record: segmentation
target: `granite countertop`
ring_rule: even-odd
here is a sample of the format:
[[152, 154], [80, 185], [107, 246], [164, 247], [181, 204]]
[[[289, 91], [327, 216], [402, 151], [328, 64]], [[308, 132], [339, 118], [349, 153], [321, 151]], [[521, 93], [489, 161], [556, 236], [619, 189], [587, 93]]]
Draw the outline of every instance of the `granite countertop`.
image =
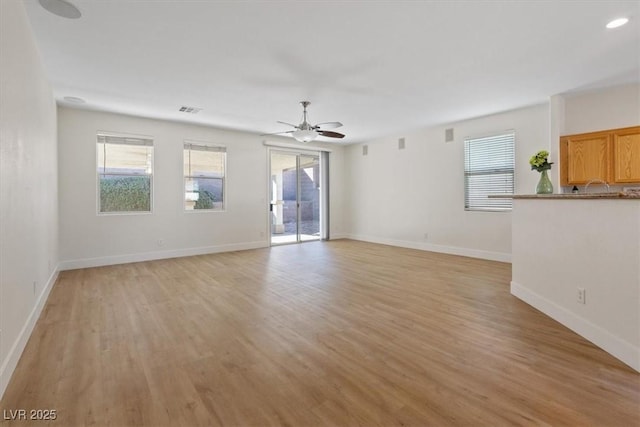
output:
[[640, 200], [640, 193], [634, 192], [611, 192], [607, 193], [567, 193], [545, 194], [536, 194], [510, 195], [489, 195], [488, 198], [501, 198], [524, 199], [600, 199], [631, 199]]

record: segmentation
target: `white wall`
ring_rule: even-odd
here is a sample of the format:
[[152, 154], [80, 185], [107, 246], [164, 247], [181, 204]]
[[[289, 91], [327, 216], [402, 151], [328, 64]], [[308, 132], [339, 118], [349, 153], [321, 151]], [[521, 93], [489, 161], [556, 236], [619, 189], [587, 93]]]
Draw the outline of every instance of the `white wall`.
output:
[[636, 126], [640, 124], [640, 84], [627, 84], [575, 94], [564, 94], [564, 128], [561, 135], [569, 135], [602, 130]]
[[[352, 238], [383, 243], [505, 261], [509, 261], [511, 252], [511, 214], [503, 212], [476, 212], [464, 210], [464, 137], [512, 129], [516, 131], [516, 193], [533, 193], [539, 177], [538, 173], [530, 170], [528, 159], [537, 151], [549, 148], [549, 107], [545, 104], [461, 122], [420, 130], [369, 142], [367, 156], [362, 156], [362, 144], [347, 147], [345, 159], [348, 167], [345, 172], [350, 193], [347, 205], [349, 234]], [[445, 128], [454, 128], [454, 142], [445, 143], [444, 138]], [[397, 149], [398, 137], [405, 137], [406, 149]]]
[[[640, 200], [534, 200], [514, 200], [513, 221], [513, 268], [512, 293], [593, 342], [631, 366], [640, 372]], [[577, 303], [577, 287], [586, 289], [586, 304]]]
[[2, 0], [0, 6], [0, 224], [0, 397], [6, 387], [56, 276], [58, 259], [58, 206], [56, 132], [56, 107], [27, 18], [22, 1]]
[[[267, 222], [267, 149], [258, 135], [193, 125], [76, 109], [59, 108], [60, 226], [60, 250], [63, 269], [169, 257], [267, 246], [269, 234]], [[96, 215], [96, 132], [102, 131], [151, 136], [154, 141], [154, 197], [152, 214], [116, 215]], [[210, 142], [225, 145], [227, 150], [226, 212], [185, 212], [183, 208], [183, 143], [185, 139]], [[331, 172], [332, 187], [331, 194], [331, 235], [342, 235], [342, 196], [341, 181], [342, 147], [333, 146]]]
[[[562, 201], [517, 200], [513, 214], [513, 270], [512, 293], [585, 337], [636, 369], [640, 370], [640, 208], [636, 201]], [[640, 84], [628, 84], [577, 93], [557, 95], [551, 98], [551, 157], [558, 161], [559, 136], [640, 125]], [[576, 303], [576, 289], [579, 285], [587, 290], [587, 305]], [[545, 280], [535, 280], [540, 265], [544, 265]], [[553, 168], [554, 186], [559, 182], [559, 168]], [[546, 242], [543, 246], [530, 244], [535, 239]], [[548, 226], [543, 227], [531, 226], [542, 221]]]

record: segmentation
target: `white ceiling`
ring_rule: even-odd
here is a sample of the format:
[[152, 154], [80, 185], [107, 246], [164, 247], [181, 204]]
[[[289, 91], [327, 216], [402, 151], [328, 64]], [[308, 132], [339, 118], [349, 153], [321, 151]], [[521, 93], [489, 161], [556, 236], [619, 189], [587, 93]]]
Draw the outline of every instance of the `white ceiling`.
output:
[[[310, 122], [341, 121], [345, 126], [337, 130], [348, 135], [342, 142], [356, 142], [389, 135], [402, 136], [402, 132], [544, 102], [552, 95], [606, 85], [640, 81], [640, 1], [356, 1], [69, 0], [82, 11], [80, 20], [62, 19], [44, 10], [36, 0], [24, 0], [57, 101], [66, 106], [65, 95], [86, 99], [86, 108], [263, 133], [290, 130], [275, 120], [299, 124], [301, 116], [300, 100], [310, 100]], [[604, 24], [621, 15], [631, 18], [629, 24], [611, 31]], [[178, 112], [181, 105], [203, 108], [196, 116]]]

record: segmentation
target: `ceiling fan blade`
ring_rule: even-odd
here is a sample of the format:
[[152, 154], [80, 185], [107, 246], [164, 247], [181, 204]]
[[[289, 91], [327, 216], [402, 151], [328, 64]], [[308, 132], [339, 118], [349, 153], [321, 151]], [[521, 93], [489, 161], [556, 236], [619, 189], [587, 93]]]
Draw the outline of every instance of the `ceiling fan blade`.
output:
[[289, 134], [294, 132], [293, 129], [292, 131], [288, 131], [272, 133], [261, 134], [260, 136], [278, 135], [283, 134]]
[[337, 132], [329, 131], [318, 130], [319, 135], [326, 137], [337, 138], [344, 138], [345, 136], [346, 135]]
[[277, 123], [279, 123], [287, 125], [295, 128], [298, 129], [299, 127], [300, 126], [289, 123], [281, 121], [277, 121]]
[[320, 123], [314, 126], [319, 128], [320, 127], [330, 129], [337, 128], [343, 126], [343, 124], [339, 122], [327, 122], [323, 123]]

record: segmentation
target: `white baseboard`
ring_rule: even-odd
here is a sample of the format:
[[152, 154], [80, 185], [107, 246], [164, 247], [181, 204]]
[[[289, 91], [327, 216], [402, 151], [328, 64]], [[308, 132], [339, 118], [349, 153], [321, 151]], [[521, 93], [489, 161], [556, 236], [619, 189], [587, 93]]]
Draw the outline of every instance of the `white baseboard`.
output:
[[345, 234], [341, 233], [336, 233], [338, 234], [331, 234], [330, 236], [330, 240], [336, 240], [349, 238], [349, 236]]
[[570, 329], [625, 363], [635, 370], [640, 372], [640, 348], [636, 347], [612, 334], [608, 331], [596, 325], [561, 306], [541, 296], [519, 284], [511, 281], [511, 294], [547, 315]]
[[68, 270], [129, 263], [181, 257], [244, 250], [268, 247], [269, 245], [267, 241], [248, 242], [213, 246], [170, 250], [147, 252], [134, 254], [118, 255], [62, 261], [60, 264], [60, 271]]
[[57, 281], [59, 270], [57, 265], [39, 295], [33, 308], [21, 330], [2, 363], [0, 366], [0, 399], [2, 398], [20, 358], [44, 307], [54, 283]]
[[370, 236], [356, 235], [344, 235], [344, 238], [394, 246], [422, 250], [469, 257], [511, 263], [511, 254], [491, 251], [433, 244], [425, 242], [419, 242], [382, 238]]

